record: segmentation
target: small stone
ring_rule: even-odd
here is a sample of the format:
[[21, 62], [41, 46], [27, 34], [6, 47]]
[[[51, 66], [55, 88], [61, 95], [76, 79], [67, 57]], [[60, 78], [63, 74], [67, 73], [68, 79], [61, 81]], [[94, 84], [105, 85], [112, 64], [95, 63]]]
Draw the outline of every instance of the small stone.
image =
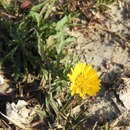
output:
[[[124, 82], [123, 82], [123, 85], [121, 85], [119, 86], [120, 89], [120, 86], [121, 86], [121, 90], [118, 92], [119, 93], [119, 99], [122, 101], [123, 104], [127, 109], [130, 110], [130, 78], [122, 78], [122, 79]], [[123, 87], [122, 87], [123, 86]]]
[[1, 95], [6, 95], [10, 94], [14, 91], [10, 84], [6, 82], [7, 81], [3, 78], [4, 77], [0, 75], [0, 95], [3, 94]]
[[4, 84], [4, 79], [0, 74], [0, 85]]

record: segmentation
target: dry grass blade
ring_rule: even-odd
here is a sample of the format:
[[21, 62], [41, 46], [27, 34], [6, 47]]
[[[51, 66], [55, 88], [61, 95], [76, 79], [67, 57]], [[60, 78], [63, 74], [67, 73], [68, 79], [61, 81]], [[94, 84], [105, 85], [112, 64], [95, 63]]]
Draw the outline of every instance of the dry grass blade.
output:
[[25, 125], [18, 122], [15, 121], [17, 120], [14, 120], [0, 112], [0, 114], [12, 123], [20, 128], [24, 129], [31, 128], [31, 126], [25, 126]]

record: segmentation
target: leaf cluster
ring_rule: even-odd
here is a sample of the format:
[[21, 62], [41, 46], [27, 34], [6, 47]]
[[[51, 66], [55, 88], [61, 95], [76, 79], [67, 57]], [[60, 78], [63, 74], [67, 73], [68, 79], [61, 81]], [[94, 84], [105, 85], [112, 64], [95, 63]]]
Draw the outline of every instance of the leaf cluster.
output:
[[0, 52], [1, 56], [0, 57], [1, 65], [10, 69], [13, 73], [12, 75], [14, 76], [16, 80], [21, 79], [23, 78], [24, 74], [33, 73], [31, 74], [40, 75], [45, 75], [46, 78], [50, 72], [54, 79], [55, 76], [64, 77], [62, 76], [61, 76], [65, 66], [63, 65], [66, 63], [61, 63], [61, 60], [63, 60], [67, 54], [67, 46], [68, 48], [70, 42], [74, 40], [74, 38], [70, 36], [65, 32], [65, 28], [69, 25], [71, 21], [71, 17], [70, 15], [66, 16], [66, 15], [62, 17], [59, 21], [50, 19], [51, 14], [51, 10], [55, 2], [56, 1], [52, 0], [50, 1], [46, 1], [32, 7], [27, 13], [23, 14], [22, 15], [19, 19], [11, 20], [13, 19], [1, 18], [0, 21], [0, 26], [2, 35], [0, 37], [1, 42], [0, 45]]

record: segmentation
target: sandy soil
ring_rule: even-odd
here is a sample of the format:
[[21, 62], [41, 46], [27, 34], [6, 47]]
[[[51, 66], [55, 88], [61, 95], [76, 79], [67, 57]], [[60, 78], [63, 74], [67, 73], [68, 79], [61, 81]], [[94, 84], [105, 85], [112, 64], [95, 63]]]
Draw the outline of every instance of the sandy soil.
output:
[[[119, 122], [122, 122], [122, 125], [126, 126], [126, 129], [130, 129], [127, 125], [129, 124], [130, 115], [129, 111], [130, 107], [129, 96], [130, 82], [130, 2], [125, 1], [123, 2], [115, 3], [110, 5], [110, 9], [103, 14], [96, 14], [100, 20], [100, 24], [89, 24], [87, 33], [84, 34], [79, 32], [72, 31], [70, 34], [77, 37], [75, 49], [76, 53], [80, 56], [80, 60], [86, 61], [88, 63], [93, 65], [97, 69], [100, 76], [102, 80], [102, 89], [99, 93], [94, 102], [89, 106], [89, 110], [85, 113], [88, 118], [88, 122], [86, 124], [88, 128], [93, 129], [90, 127], [98, 124], [102, 124], [105, 122], [111, 122], [111, 129], [119, 129]], [[128, 80], [127, 84], [124, 80]], [[125, 129], [121, 127], [121, 129]]]

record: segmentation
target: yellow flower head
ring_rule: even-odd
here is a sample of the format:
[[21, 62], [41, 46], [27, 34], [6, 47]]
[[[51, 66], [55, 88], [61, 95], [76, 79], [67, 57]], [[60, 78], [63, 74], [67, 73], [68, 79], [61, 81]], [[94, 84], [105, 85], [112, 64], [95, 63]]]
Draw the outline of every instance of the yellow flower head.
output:
[[70, 87], [71, 95], [78, 94], [84, 99], [85, 99], [87, 95], [93, 96], [97, 94], [96, 93], [100, 90], [100, 80], [96, 71], [93, 67], [92, 69], [92, 65], [87, 65], [86, 63], [82, 62], [77, 64], [76, 64], [74, 68], [73, 70], [73, 68], [71, 69], [72, 73], [73, 74], [68, 74], [69, 80], [70, 78], [71, 83]]

